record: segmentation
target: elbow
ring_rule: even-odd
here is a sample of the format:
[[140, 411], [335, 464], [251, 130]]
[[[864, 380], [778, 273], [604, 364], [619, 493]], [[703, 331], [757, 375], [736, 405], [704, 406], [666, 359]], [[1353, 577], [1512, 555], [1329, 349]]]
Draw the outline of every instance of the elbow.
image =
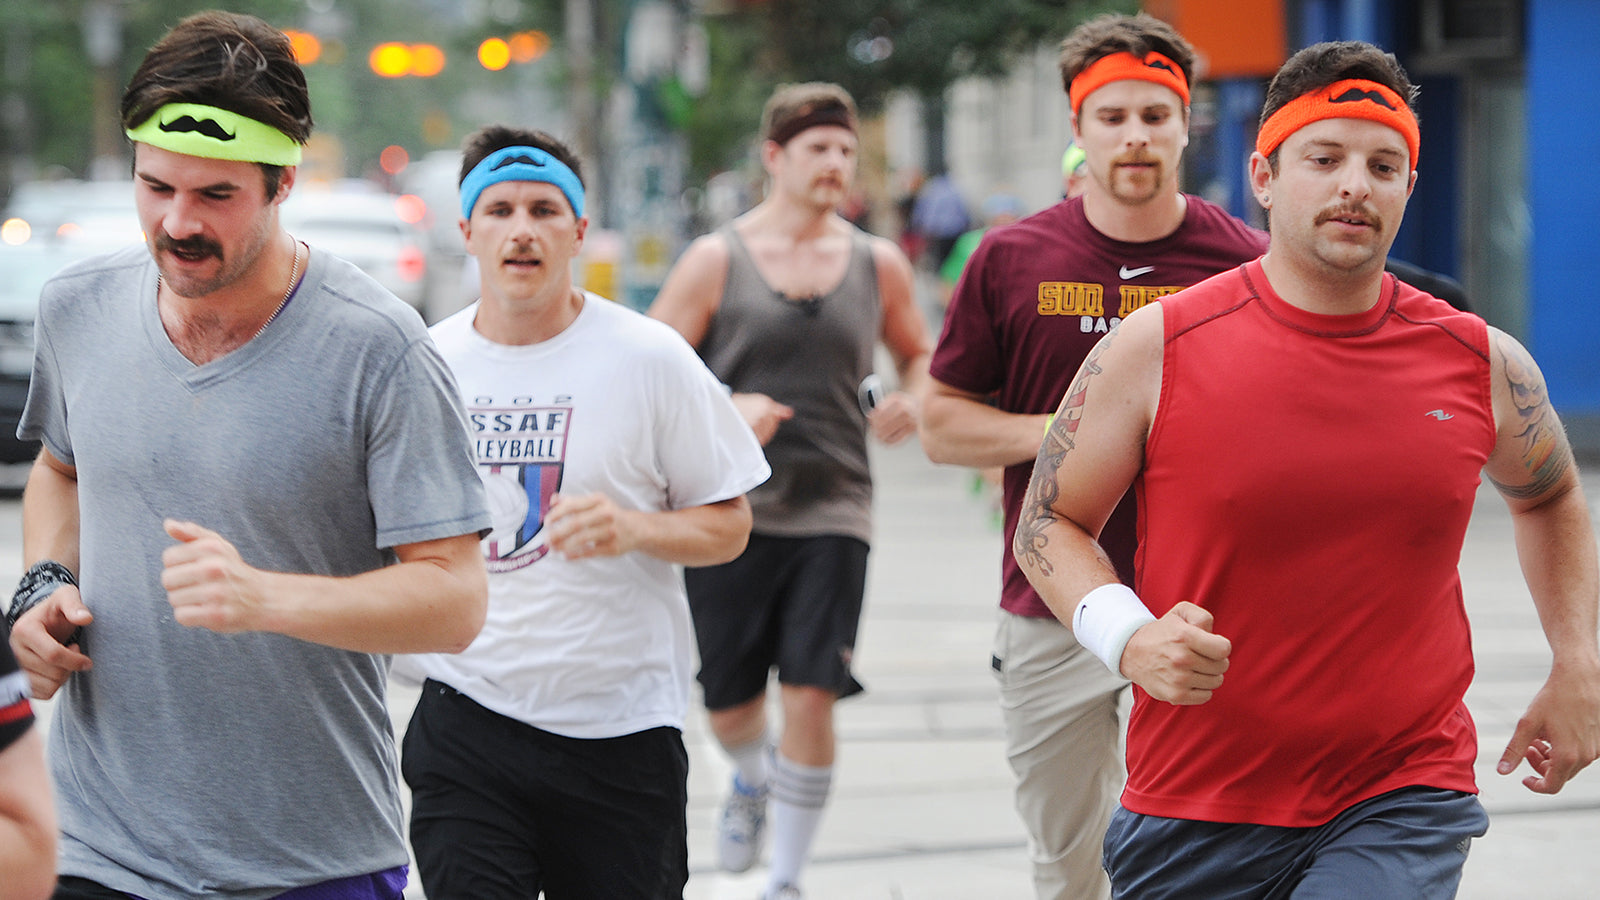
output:
[[741, 496], [719, 506], [716, 527], [712, 533], [713, 537], [702, 546], [693, 560], [683, 560], [684, 564], [699, 567], [725, 564], [738, 558], [746, 549], [753, 524], [753, 515], [747, 497]]
[[467, 649], [481, 631], [486, 621], [488, 598], [487, 572], [481, 557], [475, 557], [475, 565], [465, 572], [457, 573], [458, 584], [451, 599], [450, 609], [452, 614], [445, 617], [448, 624], [441, 628], [437, 638], [440, 644], [436, 652], [459, 653]]
[[943, 434], [937, 426], [930, 424], [925, 416], [923, 420], [919, 425], [918, 434], [921, 445], [928, 459], [933, 463], [945, 465], [955, 465], [963, 464], [950, 447], [942, 440]]
[[737, 503], [731, 506], [722, 538], [714, 549], [709, 560], [703, 565], [721, 565], [732, 561], [740, 557], [746, 549], [753, 526], [753, 515], [747, 498], [740, 497]]

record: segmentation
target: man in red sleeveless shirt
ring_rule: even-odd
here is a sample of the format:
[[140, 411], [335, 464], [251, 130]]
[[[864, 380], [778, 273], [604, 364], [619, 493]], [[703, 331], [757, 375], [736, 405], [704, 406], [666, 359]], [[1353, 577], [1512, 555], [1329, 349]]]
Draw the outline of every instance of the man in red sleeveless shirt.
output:
[[[921, 427], [922, 443], [935, 462], [981, 467], [1004, 466], [1005, 547], [1014, 531], [1029, 472], [1048, 419], [1082, 360], [1105, 332], [1138, 307], [1262, 254], [1267, 238], [1206, 201], [1179, 191], [1179, 162], [1187, 141], [1188, 97], [1194, 51], [1170, 26], [1150, 16], [1109, 15], [1081, 25], [1062, 44], [1061, 69], [1072, 107], [1075, 138], [1090, 171], [1082, 194], [985, 236], [956, 288], [931, 371]], [[1036, 893], [1041, 900], [1093, 900], [1109, 895], [1099, 845], [1123, 779], [1118, 701], [1126, 684], [1084, 651], [1039, 598], [1007, 551], [1004, 555], [1001, 607], [992, 660], [1004, 711], [1009, 761], [1017, 776], [1016, 806], [1030, 833]], [[1133, 578], [1135, 510], [1131, 491], [1100, 537], [1120, 578]]]
[[[1595, 540], [1573, 457], [1534, 360], [1515, 339], [1382, 271], [1415, 180], [1420, 144], [1412, 84], [1392, 56], [1359, 41], [1315, 45], [1292, 56], [1269, 87], [1250, 177], [1256, 198], [1270, 213], [1271, 250], [1263, 257], [1132, 314], [1089, 355], [1056, 415], [1037, 460], [1013, 550], [1041, 596], [1090, 651], [1137, 686], [1128, 737], [1128, 784], [1104, 842], [1105, 864], [1118, 898], [1454, 898], [1471, 839], [1487, 829], [1474, 778], [1477, 735], [1463, 700], [1474, 666], [1457, 565], [1481, 472], [1511, 506], [1522, 564], [1555, 659], [1551, 675], [1515, 729], [1498, 765], [1501, 775], [1529, 762], [1528, 789], [1553, 794], [1600, 754], [1600, 661]], [[1139, 555], [1133, 589], [1122, 584], [1094, 538], [1129, 484], [1139, 485]]]

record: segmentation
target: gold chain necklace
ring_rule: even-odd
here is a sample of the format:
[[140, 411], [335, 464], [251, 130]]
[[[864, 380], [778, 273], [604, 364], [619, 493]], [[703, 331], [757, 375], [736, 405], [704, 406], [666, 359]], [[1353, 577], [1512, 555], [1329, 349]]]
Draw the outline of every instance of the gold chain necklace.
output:
[[280, 314], [286, 306], [295, 289], [299, 272], [300, 243], [297, 239], [294, 244], [294, 255], [289, 280], [283, 297], [277, 307], [253, 336], [251, 340], [258, 339]]

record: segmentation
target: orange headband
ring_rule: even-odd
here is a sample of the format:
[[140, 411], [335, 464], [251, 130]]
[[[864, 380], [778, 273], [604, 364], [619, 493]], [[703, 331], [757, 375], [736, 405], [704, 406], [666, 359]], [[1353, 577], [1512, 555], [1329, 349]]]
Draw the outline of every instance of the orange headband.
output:
[[1407, 103], [1392, 89], [1372, 81], [1361, 79], [1346, 79], [1304, 94], [1287, 103], [1272, 114], [1260, 128], [1256, 145], [1257, 151], [1268, 157], [1290, 135], [1313, 122], [1333, 118], [1353, 118], [1369, 120], [1391, 127], [1404, 136], [1410, 153], [1412, 169], [1416, 167], [1420, 146], [1420, 132], [1417, 120]]
[[1188, 83], [1181, 67], [1163, 54], [1153, 51], [1148, 52], [1142, 59], [1124, 50], [1102, 57], [1083, 69], [1070, 83], [1068, 91], [1073, 113], [1077, 115], [1084, 100], [1097, 89], [1110, 82], [1122, 80], [1144, 80], [1170, 88], [1178, 94], [1187, 107], [1190, 96]]

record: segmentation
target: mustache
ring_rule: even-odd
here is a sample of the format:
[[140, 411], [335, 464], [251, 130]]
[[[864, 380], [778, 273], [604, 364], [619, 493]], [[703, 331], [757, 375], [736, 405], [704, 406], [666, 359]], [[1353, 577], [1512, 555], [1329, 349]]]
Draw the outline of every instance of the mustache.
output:
[[1134, 165], [1159, 165], [1159, 160], [1143, 150], [1136, 150], [1112, 160], [1113, 166]]
[[1314, 225], [1318, 226], [1339, 218], [1358, 218], [1366, 222], [1376, 230], [1383, 231], [1383, 222], [1381, 217], [1362, 203], [1342, 204], [1326, 208], [1317, 214], [1314, 220]]
[[224, 249], [216, 242], [199, 235], [189, 238], [180, 240], [171, 238], [168, 234], [163, 232], [156, 235], [155, 244], [157, 250], [171, 252], [189, 256], [214, 256], [220, 258]]

